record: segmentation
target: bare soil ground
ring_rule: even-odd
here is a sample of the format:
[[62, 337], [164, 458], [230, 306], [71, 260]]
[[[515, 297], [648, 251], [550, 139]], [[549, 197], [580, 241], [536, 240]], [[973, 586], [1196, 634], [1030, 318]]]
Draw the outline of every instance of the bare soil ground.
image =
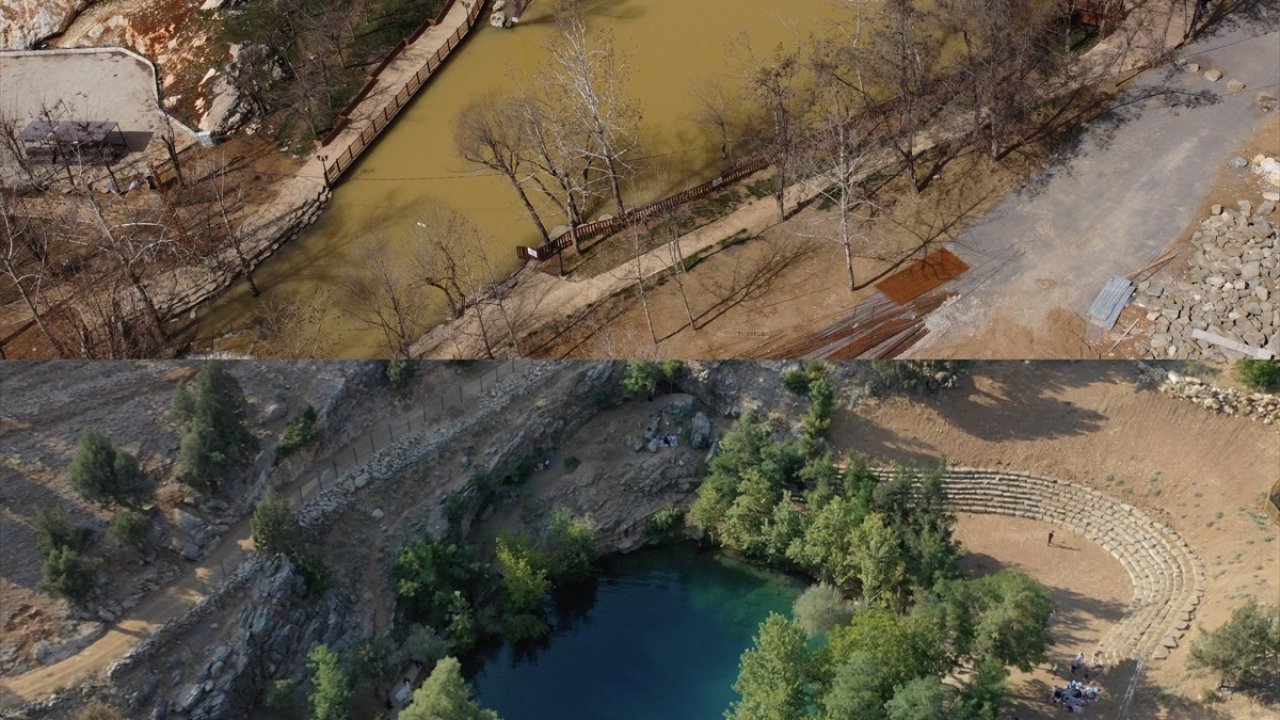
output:
[[[1280, 436], [1272, 425], [1211, 413], [1194, 405], [1134, 386], [1135, 369], [1126, 363], [975, 363], [958, 389], [927, 398], [894, 398], [837, 416], [831, 433], [836, 447], [887, 460], [928, 463], [941, 456], [954, 465], [1005, 468], [1080, 482], [1138, 507], [1177, 529], [1206, 565], [1205, 596], [1195, 619], [1200, 627], [1217, 628], [1248, 596], [1272, 603], [1280, 590], [1280, 532], [1267, 520], [1261, 504], [1280, 464]], [[1017, 565], [1051, 586], [1060, 607], [1051, 659], [1061, 667], [1091, 639], [1106, 632], [1130, 591], [1126, 576], [1113, 574], [1114, 562], [1084, 540], [1060, 534], [1057, 539], [1076, 550], [1045, 546], [1049, 525], [1001, 518], [962, 518], [958, 530], [980, 566]], [[1274, 718], [1277, 711], [1236, 696], [1224, 704], [1202, 705], [1200, 692], [1217, 684], [1207, 672], [1186, 670], [1189, 645], [1198, 635], [1194, 629], [1167, 660], [1149, 663], [1131, 709], [1133, 718]], [[1053, 715], [1041, 702], [1053, 673], [1048, 665], [1017, 679], [1021, 718]], [[1112, 702], [1128, 681], [1127, 668], [1111, 668], [1100, 681]]]
[[714, 358], [766, 357], [768, 344], [818, 331], [876, 292], [868, 283], [937, 245], [951, 240], [1032, 174], [1038, 161], [1034, 155], [1018, 154], [997, 163], [981, 152], [968, 151], [951, 160], [922, 194], [910, 194], [901, 175], [883, 179], [876, 193], [883, 207], [857, 229], [864, 238], [855, 244], [855, 281], [863, 288], [851, 292], [842, 246], [834, 241], [838, 219], [837, 212], [816, 202], [751, 241], [729, 246], [698, 261], [684, 277], [685, 289], [698, 329], [691, 329], [677, 281], [666, 273], [659, 287], [647, 290], [658, 343], [652, 342], [639, 292], [634, 290], [601, 303], [564, 333], [538, 338], [531, 354], [542, 357], [649, 357]]

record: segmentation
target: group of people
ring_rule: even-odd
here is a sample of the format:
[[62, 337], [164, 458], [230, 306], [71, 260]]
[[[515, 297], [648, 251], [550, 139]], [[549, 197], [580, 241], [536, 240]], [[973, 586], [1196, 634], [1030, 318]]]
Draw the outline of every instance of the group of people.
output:
[[1064, 709], [1069, 713], [1082, 712], [1087, 705], [1098, 700], [1101, 691], [1098, 687], [1085, 685], [1075, 680], [1070, 680], [1066, 686], [1055, 688], [1053, 694], [1053, 702]]
[[[1054, 688], [1051, 702], [1070, 713], [1082, 712], [1086, 706], [1098, 700], [1101, 692], [1100, 688], [1085, 684], [1089, 682], [1091, 670], [1096, 671], [1099, 667], [1096, 654], [1093, 668], [1086, 667], [1085, 653], [1080, 652], [1073, 659], [1070, 666], [1071, 678], [1065, 686]], [[1083, 675], [1083, 682], [1076, 679], [1078, 675]]]

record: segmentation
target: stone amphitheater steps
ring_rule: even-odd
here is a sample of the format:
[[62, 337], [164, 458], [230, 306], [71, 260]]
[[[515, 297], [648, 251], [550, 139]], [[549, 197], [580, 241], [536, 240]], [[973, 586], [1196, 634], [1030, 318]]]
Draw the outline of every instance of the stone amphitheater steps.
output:
[[[948, 468], [943, 475], [944, 486], [955, 512], [1002, 515], [1032, 519], [1071, 530], [1098, 544], [1119, 561], [1132, 580], [1134, 596], [1131, 605], [1121, 622], [1101, 640], [1097, 649], [1110, 664], [1129, 658], [1167, 657], [1169, 645], [1175, 646], [1189, 627], [1203, 592], [1200, 585], [1205, 569], [1187, 543], [1174, 530], [1136, 508], [1090, 488], [1063, 481], [1017, 473], [968, 468]], [[893, 470], [876, 470], [881, 477], [892, 476]]]

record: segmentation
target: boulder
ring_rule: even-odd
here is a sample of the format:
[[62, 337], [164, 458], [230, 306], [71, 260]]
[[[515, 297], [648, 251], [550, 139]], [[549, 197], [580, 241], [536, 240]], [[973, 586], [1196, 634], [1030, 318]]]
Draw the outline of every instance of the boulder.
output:
[[200, 558], [201, 550], [200, 545], [194, 542], [189, 542], [184, 545], [180, 551], [181, 556], [190, 561], [194, 561]]
[[1215, 69], [1211, 69], [1204, 72], [1203, 77], [1210, 82], [1215, 82], [1219, 80], [1222, 76], [1221, 71]]
[[1244, 90], [1246, 86], [1243, 82], [1237, 79], [1232, 79], [1228, 81], [1228, 89], [1233, 92], [1238, 92]]
[[692, 416], [694, 412], [696, 399], [691, 395], [679, 394], [671, 397], [668, 402], [666, 409], [667, 414], [672, 418], [678, 421], [686, 419]]
[[698, 412], [693, 418], [690, 430], [690, 442], [692, 447], [696, 449], [710, 448], [712, 428], [709, 418], [703, 412]]
[[16, 0], [0, 4], [4, 11], [0, 15], [0, 50], [25, 50], [33, 47], [45, 39], [63, 32], [69, 27], [79, 13], [90, 4], [89, 0]]
[[283, 403], [277, 402], [268, 406], [265, 410], [263, 416], [263, 423], [269, 423], [274, 422], [282, 419], [287, 416], [288, 410], [287, 405]]

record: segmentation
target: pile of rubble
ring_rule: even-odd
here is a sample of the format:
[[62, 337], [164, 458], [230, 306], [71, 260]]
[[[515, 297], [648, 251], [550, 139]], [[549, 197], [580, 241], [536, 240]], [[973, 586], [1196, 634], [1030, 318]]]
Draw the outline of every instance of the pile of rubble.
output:
[[1150, 385], [1157, 386], [1161, 392], [1176, 398], [1188, 400], [1212, 412], [1256, 419], [1267, 425], [1280, 423], [1280, 395], [1263, 393], [1245, 393], [1238, 390], [1221, 388], [1199, 379], [1140, 363], [1141, 381]]
[[1215, 204], [1192, 238], [1186, 278], [1165, 288], [1148, 281], [1138, 285], [1139, 302], [1149, 309], [1147, 318], [1154, 323], [1150, 342], [1151, 354], [1157, 358], [1202, 358], [1220, 360], [1241, 358], [1241, 353], [1192, 334], [1196, 329], [1256, 349], [1266, 349], [1280, 356], [1280, 265], [1280, 237], [1272, 222], [1280, 193], [1266, 192], [1257, 207], [1249, 200], [1240, 200], [1234, 209]]

